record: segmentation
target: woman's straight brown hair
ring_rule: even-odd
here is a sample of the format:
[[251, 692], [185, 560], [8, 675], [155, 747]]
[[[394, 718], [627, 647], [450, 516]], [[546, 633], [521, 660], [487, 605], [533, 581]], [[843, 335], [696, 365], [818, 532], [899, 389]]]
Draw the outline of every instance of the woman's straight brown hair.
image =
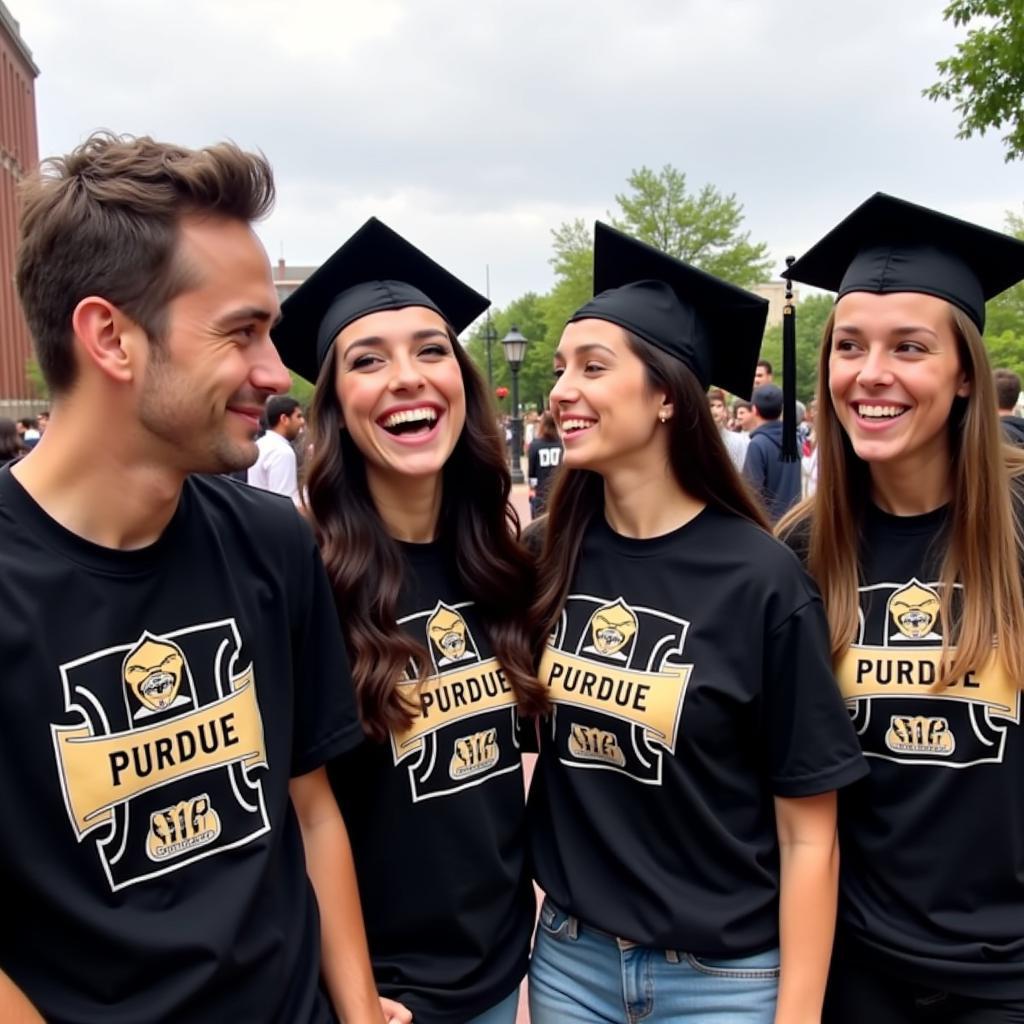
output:
[[[727, 511], [768, 531], [769, 527], [761, 506], [734, 467], [711, 415], [706, 393], [692, 372], [682, 363], [629, 332], [624, 332], [631, 351], [645, 364], [647, 388], [665, 391], [675, 411], [663, 428], [669, 431], [669, 461], [676, 481], [688, 495], [715, 508]], [[603, 477], [593, 471], [573, 469], [563, 465], [550, 498], [547, 516], [542, 519], [544, 538], [538, 564], [538, 590], [530, 618], [539, 644], [544, 644], [562, 610], [576, 569], [583, 537], [594, 515], [600, 515], [604, 505]]]
[[[345, 430], [335, 388], [336, 348], [332, 348], [319, 374], [310, 413], [313, 452], [306, 475], [306, 507], [332, 585], [352, 667], [356, 695], [365, 732], [379, 741], [410, 726], [417, 711], [397, 686], [411, 665], [422, 679], [431, 663], [428, 652], [395, 624], [405, 569], [400, 544], [388, 533], [374, 503], [367, 482], [364, 457]], [[449, 339], [461, 370], [466, 396], [466, 423], [444, 468], [438, 539], [449, 554], [457, 576], [480, 615], [497, 658], [525, 715], [534, 715], [548, 710], [547, 691], [535, 676], [527, 617], [534, 582], [531, 562], [520, 541], [518, 517], [509, 502], [511, 482], [502, 439], [482, 379], [449, 327]]]
[[[995, 640], [1005, 669], [1017, 685], [1024, 687], [1024, 604], [1021, 576], [1023, 544], [1020, 496], [1010, 482], [1024, 474], [1024, 452], [1005, 443], [997, 413], [992, 373], [980, 331], [964, 313], [950, 305], [961, 368], [971, 387], [968, 396], [954, 399], [948, 423], [951, 458], [950, 479], [952, 494], [946, 550], [940, 576], [941, 615], [944, 624], [942, 666], [937, 684], [941, 688], [991, 659]], [[820, 352], [817, 395], [818, 479], [816, 492], [783, 517], [775, 529], [784, 539], [796, 530], [808, 531], [807, 567], [821, 589], [830, 625], [833, 662], [838, 662], [856, 636], [859, 610], [860, 546], [871, 487], [869, 465], [857, 457], [837, 417], [828, 387], [834, 313], [825, 324]], [[959, 610], [955, 610], [951, 598], [956, 582], [963, 587]]]

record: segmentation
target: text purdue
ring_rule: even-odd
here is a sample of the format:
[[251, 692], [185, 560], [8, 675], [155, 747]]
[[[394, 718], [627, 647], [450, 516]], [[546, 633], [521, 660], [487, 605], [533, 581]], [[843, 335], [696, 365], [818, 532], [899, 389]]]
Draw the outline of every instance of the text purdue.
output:
[[231, 712], [191, 728], [182, 729], [170, 736], [164, 736], [135, 745], [127, 749], [115, 750], [108, 755], [113, 786], [120, 786], [122, 775], [131, 767], [136, 777], [145, 778], [153, 772], [188, 763], [200, 753], [210, 755], [240, 743], [234, 725], [235, 713]]
[[608, 703], [613, 703], [624, 708], [628, 707], [641, 712], [647, 712], [646, 700], [650, 690], [650, 684], [642, 683], [626, 678], [617, 678], [567, 666], [556, 661], [552, 665], [546, 682], [550, 687], [559, 681], [562, 690], [567, 693], [577, 693], [581, 696]]
[[[855, 684], [862, 685], [868, 684], [904, 686], [933, 686], [938, 677], [939, 666], [935, 661], [889, 658], [857, 658]], [[980, 683], [975, 680], [973, 672], [967, 672], [962, 680], [951, 681], [950, 688], [961, 686], [965, 689], [982, 687]]]
[[501, 693], [512, 693], [511, 687], [502, 669], [481, 673], [480, 677], [472, 676], [448, 682], [443, 682], [434, 689], [423, 689], [419, 695], [421, 715], [423, 719], [429, 718], [434, 709], [445, 715], [454, 708], [466, 707], [477, 703], [484, 699], [497, 697]]

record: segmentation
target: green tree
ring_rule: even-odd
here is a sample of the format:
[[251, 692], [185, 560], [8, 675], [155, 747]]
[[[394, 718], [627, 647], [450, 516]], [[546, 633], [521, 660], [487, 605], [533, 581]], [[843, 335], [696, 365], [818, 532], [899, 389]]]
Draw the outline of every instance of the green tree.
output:
[[1024, 334], [1018, 334], [1008, 330], [995, 334], [986, 331], [985, 343], [992, 369], [1001, 368], [1010, 369], [1024, 379]]
[[[1024, 283], [1012, 287], [990, 300], [986, 305], [986, 324], [985, 337], [988, 345], [995, 336], [1011, 333], [1024, 340]], [[1006, 231], [1024, 242], [1024, 216], [1008, 211], [1005, 218]]]
[[[824, 326], [834, 306], [834, 298], [829, 294], [808, 295], [796, 305], [797, 397], [804, 403], [813, 398], [817, 384], [817, 367]], [[783, 371], [781, 325], [776, 325], [766, 329], [760, 356], [772, 363], [776, 383], [781, 384], [784, 377]]]
[[291, 385], [289, 392], [303, 407], [308, 410], [315, 390], [314, 385], [304, 378], [289, 370], [291, 381]]
[[[543, 409], [553, 382], [552, 368], [554, 348], [558, 338], [550, 339], [542, 298], [535, 293], [530, 292], [518, 298], [503, 309], [492, 310], [492, 321], [495, 340], [492, 347], [492, 355], [495, 387], [511, 387], [511, 374], [501, 346], [501, 340], [514, 325], [529, 341], [523, 364], [519, 372], [519, 397], [521, 406], [535, 405]], [[486, 380], [485, 325], [481, 324], [473, 331], [466, 343], [466, 349]], [[501, 411], [511, 412], [511, 397], [499, 401], [495, 399]]]
[[557, 341], [566, 322], [572, 314], [593, 295], [593, 251], [590, 231], [582, 218], [564, 223], [552, 231], [553, 255], [548, 259], [555, 273], [555, 283], [551, 292], [542, 299], [548, 329], [547, 334], [549, 341], [553, 339], [552, 350], [557, 346]]
[[50, 396], [49, 389], [36, 357], [29, 357], [25, 364], [25, 378], [34, 396], [39, 399], [48, 400]]
[[959, 27], [981, 21], [980, 25], [970, 28], [965, 39], [957, 45], [955, 55], [936, 62], [941, 79], [922, 92], [929, 100], [953, 100], [961, 118], [957, 138], [968, 139], [975, 134], [983, 135], [989, 130], [1006, 131], [1001, 140], [1006, 144], [1006, 161], [1024, 158], [1024, 0], [954, 0], [943, 10], [943, 18]]
[[614, 226], [659, 249], [739, 286], [749, 286], [763, 281], [770, 275], [771, 265], [766, 244], [749, 242], [749, 232], [742, 232], [743, 210], [734, 194], [724, 195], [709, 183], [693, 194], [687, 191], [686, 174], [667, 164], [658, 174], [645, 167], [632, 171], [627, 181], [630, 191], [616, 196], [621, 216], [611, 218]]

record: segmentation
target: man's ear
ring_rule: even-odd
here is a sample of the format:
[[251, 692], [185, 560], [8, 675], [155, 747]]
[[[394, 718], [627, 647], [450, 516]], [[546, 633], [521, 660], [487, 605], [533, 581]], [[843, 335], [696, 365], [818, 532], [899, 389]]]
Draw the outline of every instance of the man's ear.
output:
[[76, 343], [83, 357], [114, 381], [130, 382], [139, 370], [140, 344], [148, 344], [148, 339], [144, 331], [117, 307], [103, 297], [89, 296], [79, 301], [72, 315], [72, 327]]

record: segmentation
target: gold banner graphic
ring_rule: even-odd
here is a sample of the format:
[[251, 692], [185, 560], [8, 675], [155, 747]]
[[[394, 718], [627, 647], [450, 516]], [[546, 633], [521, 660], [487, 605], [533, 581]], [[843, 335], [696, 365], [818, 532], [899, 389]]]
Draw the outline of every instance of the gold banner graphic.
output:
[[157, 725], [110, 735], [95, 736], [88, 726], [51, 727], [70, 814], [78, 836], [110, 819], [112, 808], [140, 794], [187, 775], [239, 761], [250, 767], [267, 765], [262, 723], [251, 671], [234, 681], [235, 693], [188, 715]]
[[572, 655], [549, 646], [541, 660], [540, 679], [550, 687], [551, 698], [558, 703], [595, 710], [644, 728], [654, 742], [670, 750], [675, 748], [679, 719], [686, 688], [692, 669], [690, 665], [666, 666], [654, 673], [622, 668]]
[[410, 681], [401, 685], [413, 688], [412, 700], [419, 708], [419, 714], [408, 729], [400, 733], [395, 733], [393, 738], [396, 748], [407, 753], [409, 747], [427, 735], [445, 726], [480, 713], [516, 704], [515, 695], [496, 659], [475, 663], [463, 669], [446, 672], [422, 682]]
[[1002, 660], [995, 655], [979, 670], [954, 681], [938, 691], [934, 686], [940, 675], [941, 649], [912, 648], [904, 650], [895, 647], [853, 646], [842, 657], [836, 674], [843, 696], [848, 700], [872, 697], [908, 697], [968, 701], [986, 705], [1001, 717], [1008, 717], [1019, 722], [1020, 691], [1007, 676]]

